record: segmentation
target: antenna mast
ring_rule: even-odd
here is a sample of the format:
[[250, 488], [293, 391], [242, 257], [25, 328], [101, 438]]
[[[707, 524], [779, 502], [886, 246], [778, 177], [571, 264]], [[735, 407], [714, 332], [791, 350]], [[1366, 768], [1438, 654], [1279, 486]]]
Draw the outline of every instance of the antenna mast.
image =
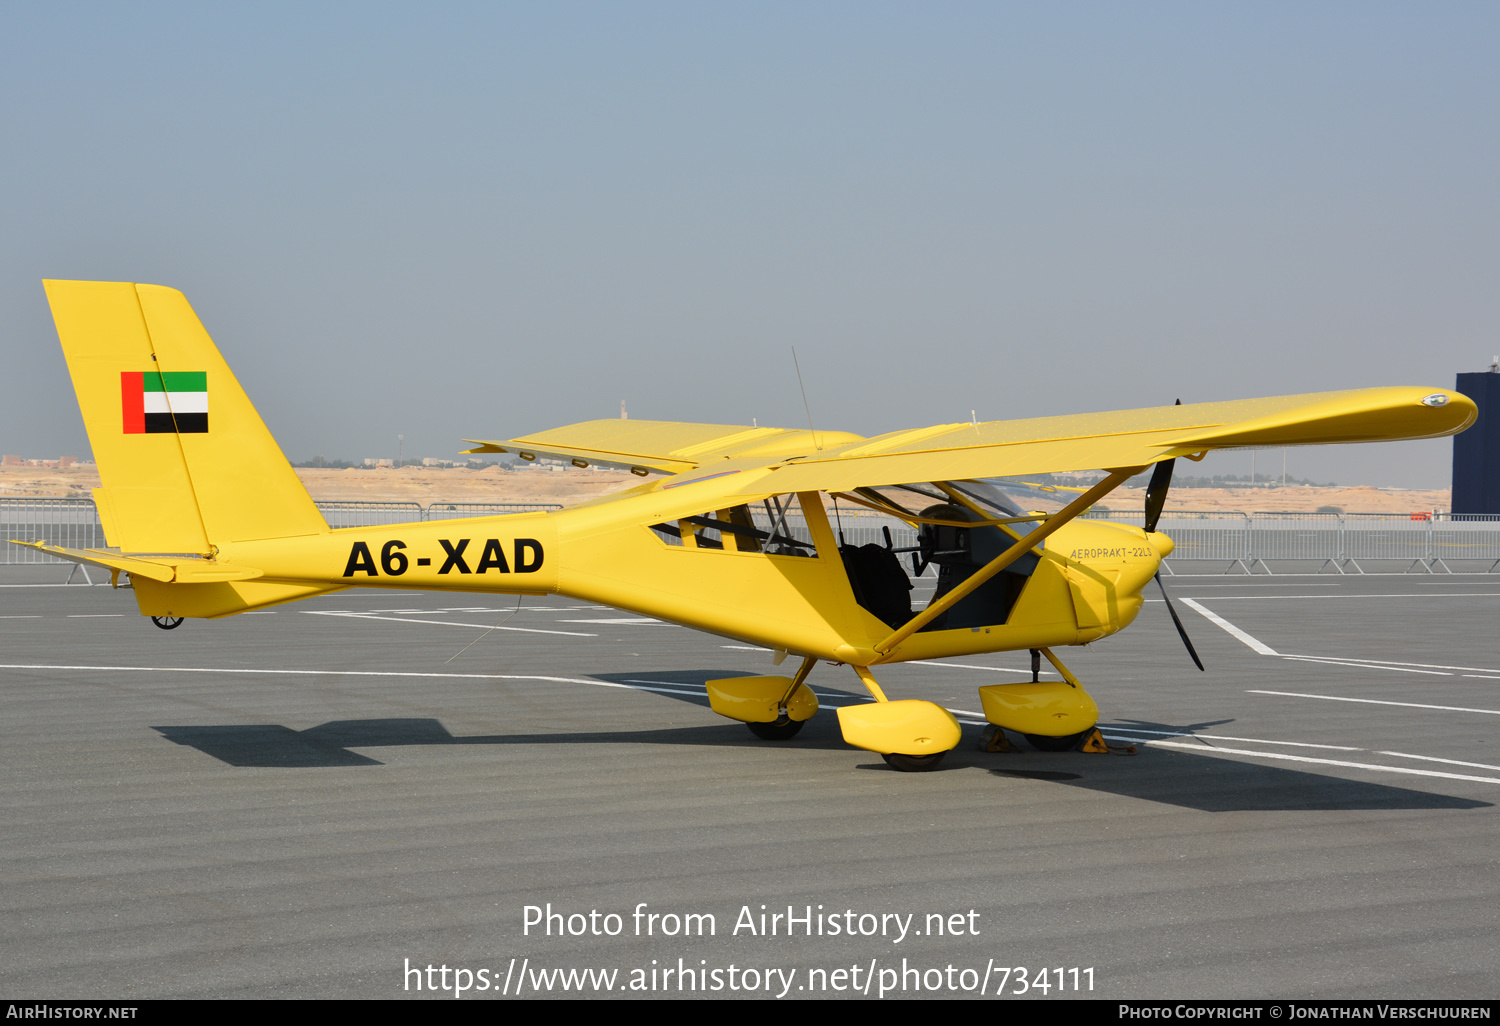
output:
[[814, 427], [800, 370], [800, 365], [797, 359], [795, 348], [793, 345], [792, 352], [794, 363], [804, 404], [804, 408], [808, 419], [810, 433], [812, 436], [817, 450], [821, 451], [821, 444], [818, 438]]

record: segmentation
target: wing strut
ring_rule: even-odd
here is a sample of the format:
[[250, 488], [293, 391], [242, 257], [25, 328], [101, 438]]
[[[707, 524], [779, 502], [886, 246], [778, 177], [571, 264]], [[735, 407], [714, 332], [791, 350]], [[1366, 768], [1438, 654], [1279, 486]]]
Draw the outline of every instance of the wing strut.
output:
[[1059, 511], [926, 609], [874, 646], [876, 652], [886, 656], [903, 641], [955, 605], [1057, 530], [1075, 518], [1131, 477], [1144, 470], [1143, 466], [1114, 470], [1104, 479]]

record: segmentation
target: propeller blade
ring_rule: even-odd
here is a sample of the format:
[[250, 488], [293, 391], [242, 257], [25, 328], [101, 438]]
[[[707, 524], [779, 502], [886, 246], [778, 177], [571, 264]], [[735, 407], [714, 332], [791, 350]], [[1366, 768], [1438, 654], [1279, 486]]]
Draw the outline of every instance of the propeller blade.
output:
[[1175, 463], [1175, 458], [1156, 463], [1146, 491], [1145, 506], [1145, 530], [1149, 533], [1155, 531], [1164, 507]]
[[1187, 650], [1197, 667], [1201, 671], [1206, 671], [1168, 595], [1158, 572], [1154, 577], [1160, 589], [1168, 611]]

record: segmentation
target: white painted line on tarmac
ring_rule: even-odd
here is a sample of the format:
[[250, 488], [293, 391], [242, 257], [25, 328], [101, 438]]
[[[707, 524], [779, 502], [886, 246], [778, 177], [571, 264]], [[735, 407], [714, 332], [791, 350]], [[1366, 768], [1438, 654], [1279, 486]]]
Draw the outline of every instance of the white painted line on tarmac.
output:
[[[949, 662], [941, 662], [934, 660], [913, 660], [909, 663], [936, 666], [983, 670], [1002, 673], [1024, 675], [1031, 673], [1028, 669], [986, 666], [974, 664], [956, 664]], [[1047, 676], [1061, 676], [1050, 670], [1043, 670], [1042, 675]]]
[[1242, 588], [1265, 587], [1342, 587], [1341, 583], [1336, 582], [1318, 583], [1284, 583], [1280, 582], [1262, 583], [1210, 583], [1200, 584], [1187, 582], [1180, 576], [1170, 578], [1177, 587], [1208, 588]]
[[1455, 765], [1499, 771], [1500, 766], [1425, 756], [1389, 751], [1381, 751], [1377, 754], [1382, 754], [1399, 757]]
[[398, 678], [437, 678], [493, 680], [533, 680], [564, 683], [573, 683], [625, 688], [625, 685], [602, 681], [552, 676], [532, 675], [478, 674], [398, 671], [349, 671], [302, 669], [269, 669], [97, 665], [26, 664], [0, 664], [0, 669], [115, 671], [182, 673], [257, 674], [264, 675], [385, 677]]
[[1108, 740], [1137, 741], [1149, 747], [1168, 747], [1206, 755], [1233, 754], [1275, 760], [1370, 770], [1381, 772], [1459, 780], [1495, 783], [1500, 784], [1500, 778], [1467, 775], [1406, 767], [1397, 767], [1340, 760], [1325, 759], [1287, 754], [1225, 748], [1216, 748], [1177, 742], [1152, 740], [1142, 741], [1138, 738], [1110, 737]]
[[[706, 698], [706, 691], [685, 690], [685, 685], [676, 684], [669, 688], [642, 685], [668, 682], [636, 682], [620, 683], [600, 680], [537, 675], [484, 674], [384, 671], [349, 671], [294, 669], [255, 669], [231, 668], [118, 666], [102, 665], [0, 664], [0, 669], [118, 671], [178, 673], [287, 675], [300, 676], [342, 676], [392, 678], [430, 678], [471, 680], [511, 680], [582, 684], [628, 690], [660, 692]], [[846, 695], [829, 695], [830, 698], [850, 698]]]
[[1282, 655], [1286, 660], [1313, 662], [1370, 670], [1382, 670], [1430, 675], [1453, 676], [1452, 672], [1418, 669], [1406, 666], [1386, 665], [1369, 662], [1357, 662], [1336, 657], [1323, 657], [1292, 655]]
[[1263, 690], [1247, 690], [1247, 693], [1316, 699], [1366, 704], [1374, 704], [1435, 710], [1500, 715], [1500, 710], [1485, 709], [1413, 703], [1335, 696]]
[[[516, 611], [515, 605], [503, 607], [447, 607], [429, 610], [417, 610], [417, 612], [444, 613], [450, 612], [473, 613], [495, 612], [508, 613]], [[607, 610], [611, 607], [595, 606], [563, 606], [535, 605], [528, 607], [522, 606], [520, 612], [543, 612], [548, 613], [560, 611], [600, 610]]]
[[460, 623], [448, 621], [419, 620], [407, 617], [380, 616], [353, 612], [301, 610], [306, 615], [319, 615], [403, 623], [427, 624], [529, 633], [535, 633], [584, 637], [597, 637], [597, 634], [566, 631], [513, 627], [484, 624]]
[[1182, 602], [1192, 608], [1258, 653], [1265, 655], [1279, 655], [1276, 651], [1221, 617], [1211, 611], [1190, 597], [1183, 597]]
[[[675, 684], [674, 682], [663, 682], [636, 680], [627, 680], [622, 683], [631, 686], [631, 689], [689, 696], [703, 698], [707, 697], [706, 690], [692, 690], [690, 685]], [[673, 686], [668, 687], [652, 686], [666, 684]]]
[[326, 598], [353, 588], [356, 594], [341, 596], [345, 598], [360, 598], [372, 600], [382, 600], [387, 597], [396, 596], [429, 597], [432, 593], [428, 591], [417, 591], [387, 590], [383, 588], [372, 588], [363, 584], [340, 587], [331, 593], [318, 593], [308, 598]]
[[[653, 685], [664, 685], [675, 688], [690, 688], [695, 686], [675, 682], [635, 679], [627, 679], [625, 683]], [[813, 691], [815, 695], [822, 698], [839, 699], [847, 699], [854, 697], [845, 693], [829, 693]], [[677, 693], [696, 695], [700, 697], [707, 697], [706, 685], [703, 685], [704, 690], [692, 691], [681, 691]], [[866, 702], [866, 699], [858, 699], [859, 702]], [[974, 713], [968, 715], [982, 715]]]
[[1463, 677], [1474, 679], [1489, 679], [1500, 680], [1500, 676], [1494, 676], [1478, 674], [1462, 674]]
[[0, 619], [33, 618], [41, 618], [41, 614], [26, 614], [24, 615], [8, 615], [0, 616]]
[[770, 652], [774, 650], [765, 647], [757, 646], [725, 645], [720, 645], [721, 649], [745, 651]]
[[653, 618], [631, 617], [605, 618], [585, 619], [559, 618], [558, 622], [582, 623], [591, 624], [630, 624], [653, 625], [668, 625], [663, 621]]
[[1469, 670], [1484, 673], [1500, 673], [1500, 671], [1489, 668], [1484, 668], [1405, 662], [1386, 660], [1376, 660], [1353, 657], [1336, 656], [1332, 657], [1319, 657], [1288, 655], [1285, 658], [1332, 658], [1340, 661], [1357, 664], [1367, 664], [1400, 667], [1416, 667], [1437, 670], [1451, 670], [1456, 671]]
[[1500, 597], [1500, 592], [1490, 593], [1472, 592], [1474, 593], [1414, 593], [1309, 595], [1305, 594], [1287, 595], [1215, 596], [1215, 601], [1257, 600], [1278, 599], [1317, 599], [1325, 601], [1342, 600], [1448, 597]]
[[1175, 732], [1146, 730], [1138, 728], [1110, 725], [1112, 726], [1101, 726], [1101, 730], [1122, 731], [1135, 734], [1155, 735], [1165, 737], [1185, 737], [1257, 743], [1347, 751], [1364, 751], [1358, 747], [1320, 744], [1204, 734], [1193, 732]]
[[[647, 684], [654, 685], [662, 685], [680, 688], [705, 687], [707, 685], [694, 685], [689, 683], [642, 679], [624, 679], [625, 683]], [[706, 694], [706, 691], [695, 692], [701, 694]]]
[[125, 616], [125, 614], [68, 614], [66, 618], [96, 618], [119, 617]]

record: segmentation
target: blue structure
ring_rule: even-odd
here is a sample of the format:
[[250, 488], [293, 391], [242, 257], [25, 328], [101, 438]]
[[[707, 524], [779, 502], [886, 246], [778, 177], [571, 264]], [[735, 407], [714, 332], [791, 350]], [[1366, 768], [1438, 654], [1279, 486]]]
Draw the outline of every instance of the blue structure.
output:
[[1456, 390], [1472, 399], [1478, 405], [1478, 418], [1474, 425], [1454, 437], [1451, 512], [1455, 514], [1500, 514], [1500, 372], [1489, 372], [1457, 374]]

